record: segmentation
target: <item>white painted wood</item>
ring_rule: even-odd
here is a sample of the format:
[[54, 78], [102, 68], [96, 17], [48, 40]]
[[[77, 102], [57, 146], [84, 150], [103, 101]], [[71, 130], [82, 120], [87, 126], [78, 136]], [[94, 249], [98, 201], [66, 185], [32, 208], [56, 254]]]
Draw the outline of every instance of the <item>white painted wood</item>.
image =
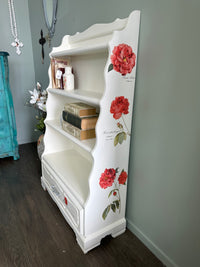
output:
[[108, 235], [110, 235], [111, 234], [114, 238], [121, 234], [125, 232], [126, 228], [126, 220], [124, 219], [120, 219], [122, 220], [116, 221], [102, 229], [101, 229], [93, 234], [87, 236], [83, 236], [79, 234], [76, 234], [76, 238], [78, 243], [83, 251], [85, 253], [99, 245], [100, 245], [101, 240]]
[[[47, 117], [45, 121], [46, 129], [44, 140], [45, 144], [45, 150], [42, 156], [42, 176], [41, 180], [43, 188], [47, 190], [57, 204], [63, 215], [74, 231], [78, 242], [84, 253], [98, 245], [103, 237], [110, 234], [114, 237], [124, 232], [126, 227], [125, 213], [129, 154], [133, 102], [136, 73], [137, 50], [139, 31], [140, 11], [133, 11], [127, 19], [118, 19], [112, 23], [93, 25], [85, 31], [72, 36], [65, 36], [60, 46], [52, 50], [49, 57], [64, 58], [69, 58], [75, 77], [75, 91], [67, 92], [57, 89], [52, 89], [51, 80], [48, 88]], [[76, 102], [81, 101], [94, 105], [100, 113], [96, 128], [96, 139], [80, 141], [64, 131], [61, 126], [61, 114], [65, 103]], [[123, 57], [121, 61], [121, 67], [114, 66], [112, 59], [115, 53], [124, 49]], [[66, 206], [65, 197], [70, 200]]]
[[62, 43], [60, 47], [54, 47], [51, 53], [50, 52], [50, 57], [56, 57], [70, 55], [77, 55], [94, 53], [101, 52], [107, 50], [109, 41], [112, 37], [113, 32], [117, 30], [121, 30], [125, 27], [127, 23], [127, 19], [117, 19], [113, 22], [108, 24], [97, 24], [93, 25], [85, 31], [81, 33], [78, 33], [73, 36], [68, 35], [63, 38]]
[[92, 105], [96, 105], [98, 106], [100, 105], [100, 101], [102, 97], [103, 94], [98, 92], [83, 90], [79, 89], [67, 92], [67, 91], [50, 88], [49, 87], [48, 92], [55, 94], [62, 95], [60, 96], [68, 97], [74, 99], [76, 99], [83, 102], [86, 102]]
[[92, 159], [88, 157], [88, 158], [83, 157], [79, 152], [74, 149], [69, 149], [71, 150], [60, 151], [62, 152], [48, 154], [44, 155], [43, 159], [54, 171], [59, 177], [62, 182], [68, 187], [70, 188], [71, 192], [80, 203], [83, 206], [87, 198], [89, 189], [88, 182], [88, 177], [90, 173], [92, 166]]
[[62, 128], [61, 122], [57, 120], [53, 120], [49, 121], [46, 120], [45, 124], [53, 128], [67, 138], [81, 147], [87, 151], [90, 152], [92, 151], [95, 145], [96, 141], [96, 139], [95, 138], [84, 140], [81, 141], [76, 138], [73, 136], [64, 131]]

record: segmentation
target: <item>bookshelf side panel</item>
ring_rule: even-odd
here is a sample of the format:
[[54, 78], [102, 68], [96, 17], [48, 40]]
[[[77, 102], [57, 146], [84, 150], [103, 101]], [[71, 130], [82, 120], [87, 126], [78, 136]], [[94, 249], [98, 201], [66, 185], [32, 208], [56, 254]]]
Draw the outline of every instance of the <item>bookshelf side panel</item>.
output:
[[126, 195], [127, 188], [128, 170], [129, 152], [131, 133], [131, 127], [133, 112], [133, 103], [136, 72], [137, 52], [139, 31], [140, 15], [140, 11], [133, 11], [128, 19], [127, 26], [121, 31], [114, 31], [113, 37], [109, 43], [109, 54], [107, 63], [104, 70], [105, 84], [105, 91], [102, 99], [100, 103], [100, 114], [96, 129], [96, 133], [97, 139], [95, 148], [93, 152], [94, 163], [89, 182], [90, 190], [90, 194], [85, 207], [85, 236], [94, 235], [101, 229], [112, 229], [110, 226], [118, 221], [125, 221]]

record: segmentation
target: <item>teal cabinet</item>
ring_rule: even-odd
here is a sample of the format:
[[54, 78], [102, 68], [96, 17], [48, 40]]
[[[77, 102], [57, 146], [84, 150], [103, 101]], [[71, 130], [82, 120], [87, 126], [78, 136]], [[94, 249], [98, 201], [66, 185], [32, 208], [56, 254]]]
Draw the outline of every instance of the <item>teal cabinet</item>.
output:
[[18, 147], [17, 138], [17, 134], [15, 118], [12, 95], [9, 84], [9, 77], [8, 58], [7, 58], [9, 54], [6, 52], [1, 52], [0, 50], [0, 158], [6, 157], [13, 156], [14, 160], [16, 160], [19, 158]]

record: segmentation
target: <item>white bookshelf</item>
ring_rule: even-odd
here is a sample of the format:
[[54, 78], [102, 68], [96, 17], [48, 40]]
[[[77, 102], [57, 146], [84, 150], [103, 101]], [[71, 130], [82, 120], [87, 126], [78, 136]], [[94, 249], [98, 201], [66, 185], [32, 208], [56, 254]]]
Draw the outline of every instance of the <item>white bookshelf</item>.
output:
[[[115, 237], [124, 232], [126, 228], [125, 214], [130, 138], [135, 80], [140, 16], [140, 11], [133, 11], [128, 18], [118, 19], [111, 23], [93, 25], [85, 31], [71, 36], [65, 35], [60, 46], [54, 48], [50, 54], [51, 58], [61, 59], [65, 58], [69, 60], [75, 76], [75, 90], [69, 92], [52, 88], [52, 80], [50, 75], [50, 83], [48, 87], [47, 116], [45, 121], [46, 129], [44, 138], [45, 148], [42, 158], [42, 173], [41, 182], [44, 189], [48, 191], [52, 198], [56, 203], [67, 222], [71, 226], [75, 233], [77, 241], [84, 253], [99, 245], [103, 237], [110, 234]], [[99, 115], [98, 121], [96, 125], [96, 138], [81, 141], [63, 130], [61, 123], [61, 116], [65, 103], [84, 102], [95, 106]], [[117, 49], [124, 49], [122, 65], [118, 71], [111, 59]], [[127, 61], [128, 71], [123, 69]]]

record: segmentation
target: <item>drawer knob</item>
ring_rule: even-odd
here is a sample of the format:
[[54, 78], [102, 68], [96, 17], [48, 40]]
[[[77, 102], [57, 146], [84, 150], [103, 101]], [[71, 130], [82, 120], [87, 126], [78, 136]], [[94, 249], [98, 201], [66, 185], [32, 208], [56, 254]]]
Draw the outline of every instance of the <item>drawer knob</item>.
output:
[[68, 205], [68, 202], [66, 197], [64, 197], [65, 204]]

